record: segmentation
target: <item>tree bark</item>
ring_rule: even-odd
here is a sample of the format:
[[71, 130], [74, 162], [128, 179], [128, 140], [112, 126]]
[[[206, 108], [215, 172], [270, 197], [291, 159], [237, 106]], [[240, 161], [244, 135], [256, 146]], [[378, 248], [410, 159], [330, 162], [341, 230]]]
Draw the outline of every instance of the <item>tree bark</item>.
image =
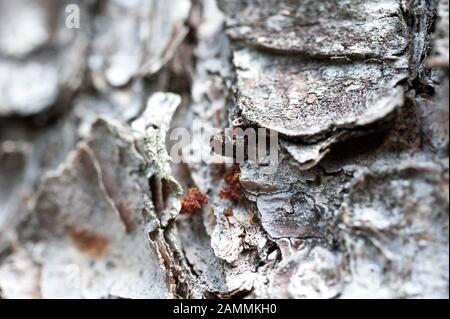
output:
[[[0, 298], [449, 298], [449, 245], [448, 0], [341, 0], [176, 0], [158, 1], [80, 0], [80, 29], [66, 27], [68, 1], [21, 0], [0, 3]], [[171, 161], [172, 133], [181, 128], [191, 131], [189, 146], [195, 156], [211, 142], [202, 132], [243, 128], [263, 128], [278, 136], [276, 172], [266, 171], [266, 164], [252, 161], [212, 163], [191, 160], [195, 157], [185, 151], [180, 165]]]

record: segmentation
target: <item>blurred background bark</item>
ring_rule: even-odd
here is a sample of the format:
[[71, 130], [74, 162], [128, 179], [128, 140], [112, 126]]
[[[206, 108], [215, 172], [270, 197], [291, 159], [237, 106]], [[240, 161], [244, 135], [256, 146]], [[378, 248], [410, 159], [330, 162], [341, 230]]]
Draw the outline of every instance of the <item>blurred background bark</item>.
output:
[[[449, 246], [448, 0], [217, 0], [78, 0], [0, 0], [0, 298], [419, 298], [448, 298]], [[167, 150], [174, 144], [167, 138], [174, 128], [192, 129], [191, 147], [195, 152], [209, 143], [200, 136], [202, 130], [260, 126], [279, 133], [279, 164], [275, 174], [267, 174], [263, 164], [171, 163]], [[79, 12], [79, 28], [72, 28], [74, 19], [72, 3]]]

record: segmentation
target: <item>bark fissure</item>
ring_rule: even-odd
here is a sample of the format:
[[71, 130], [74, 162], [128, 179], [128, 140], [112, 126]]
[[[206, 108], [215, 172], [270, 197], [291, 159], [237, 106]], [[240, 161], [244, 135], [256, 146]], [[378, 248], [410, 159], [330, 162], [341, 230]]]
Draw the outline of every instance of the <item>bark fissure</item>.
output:
[[[449, 171], [448, 86], [448, 0], [300, 0], [145, 0], [141, 1], [79, 0], [80, 29], [65, 26], [67, 1], [39, 0], [1, 1], [0, 5], [0, 298], [354, 298], [448, 298]], [[261, 128], [278, 135], [278, 160], [274, 174], [267, 171], [267, 164], [249, 161], [248, 141], [222, 133], [205, 139], [201, 132]], [[245, 152], [242, 164], [235, 155], [229, 162], [189, 161], [190, 152], [182, 151], [183, 163], [174, 163], [169, 156], [174, 143], [169, 134], [181, 128], [192, 132], [189, 143], [194, 153], [217, 142]], [[181, 209], [192, 189], [199, 196], [191, 209]], [[255, 141], [271, 146], [267, 138]]]

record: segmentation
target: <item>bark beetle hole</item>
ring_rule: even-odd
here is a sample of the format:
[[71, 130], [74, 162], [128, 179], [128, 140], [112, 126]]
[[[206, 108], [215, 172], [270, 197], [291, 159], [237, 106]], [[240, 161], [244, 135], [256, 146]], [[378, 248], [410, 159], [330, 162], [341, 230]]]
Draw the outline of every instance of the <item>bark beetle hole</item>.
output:
[[159, 234], [159, 230], [155, 230], [151, 232], [150, 231], [149, 236], [152, 241], [156, 241], [157, 238]]

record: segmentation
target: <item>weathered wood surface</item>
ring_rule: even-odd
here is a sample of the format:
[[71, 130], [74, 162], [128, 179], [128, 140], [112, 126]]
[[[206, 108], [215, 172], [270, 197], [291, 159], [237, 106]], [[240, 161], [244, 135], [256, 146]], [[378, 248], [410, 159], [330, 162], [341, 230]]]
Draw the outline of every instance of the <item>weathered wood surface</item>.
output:
[[[175, 0], [109, 1], [80, 0], [81, 29], [64, 28], [66, 2], [53, 0], [0, 1], [0, 297], [51, 298], [207, 298], [211, 297], [284, 298], [393, 298], [448, 297], [449, 247], [448, 0], [276, 0]], [[275, 174], [268, 174], [261, 165], [248, 162], [236, 166], [201, 163], [171, 164], [168, 137], [172, 129], [181, 127], [199, 131], [232, 127], [264, 127], [279, 133], [279, 164]], [[208, 202], [198, 214], [181, 214], [182, 197], [191, 186], [208, 195]], [[197, 134], [191, 140], [194, 152], [210, 142]]]

